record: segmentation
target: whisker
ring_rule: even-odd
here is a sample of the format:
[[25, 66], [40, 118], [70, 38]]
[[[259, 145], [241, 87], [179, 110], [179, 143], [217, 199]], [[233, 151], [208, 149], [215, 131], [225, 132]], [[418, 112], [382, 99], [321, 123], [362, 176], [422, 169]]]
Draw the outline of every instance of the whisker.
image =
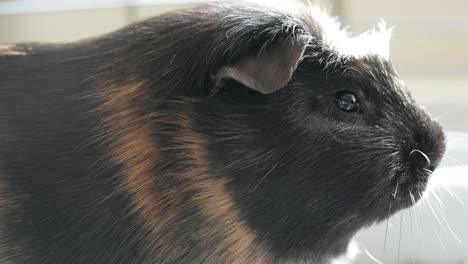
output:
[[382, 262], [378, 260], [373, 256], [372, 255], [365, 247], [364, 250], [368, 257], [376, 263], [379, 264], [383, 264]]
[[[455, 233], [448, 222], [444, 214], [441, 215], [440, 218], [438, 217], [436, 212], [429, 201], [429, 199], [428, 198], [427, 203], [430, 209], [434, 216], [441, 226], [445, 233], [446, 231], [445, 227], [444, 229], [444, 223], [445, 225], [445, 226], [458, 243], [462, 243], [462, 241]], [[442, 221], [440, 220], [441, 218], [442, 220]]]
[[413, 206], [416, 205], [415, 197], [414, 196], [411, 192], [410, 190], [409, 192], [411, 200]]
[[[438, 240], [442, 248], [445, 250], [445, 247], [443, 243], [437, 230], [433, 220], [431, 222], [431, 226], [434, 233], [434, 234]], [[427, 200], [425, 199], [422, 200], [422, 201], [425, 206], [429, 205]], [[437, 218], [436, 216], [435, 218]]]
[[[412, 214], [413, 208], [411, 208], [407, 211], [409, 212], [410, 222], [410, 233], [411, 237], [410, 242], [411, 240], [411, 245], [413, 248], [414, 242], [414, 236], [413, 221]], [[415, 262], [414, 255], [413, 253], [411, 254], [412, 264], [416, 263]], [[411, 251], [412, 252], [413, 252], [412, 248]]]
[[[446, 218], [444, 209], [442, 207], [439, 207], [440, 210], [442, 214], [441, 213], [441, 218], [443, 222], [444, 222], [449, 231], [456, 240], [460, 243], [462, 243], [462, 241], [455, 233], [448, 222], [448, 221]], [[437, 203], [440, 203], [440, 206], [444, 205], [443, 204], [440, 199], [439, 197], [433, 189], [431, 192], [434, 196], [439, 202]]]
[[439, 207], [439, 208], [444, 215], [445, 213], [446, 206], [445, 208], [445, 206], [441, 200], [437, 193], [434, 189], [431, 189], [430, 191], [433, 195], [436, 200]]
[[385, 256], [386, 246], [387, 238], [389, 223], [390, 214], [391, 210], [391, 207], [392, 205], [390, 201], [389, 206], [387, 219], [386, 226], [384, 240], [383, 251], [383, 255], [381, 256]]
[[431, 174], [434, 172], [426, 168], [423, 168], [423, 170], [427, 173]]
[[467, 204], [462, 200], [452, 191], [446, 186], [444, 184], [440, 184], [441, 187], [453, 198], [459, 202], [462, 206], [467, 207]]
[[396, 187], [394, 193], [392, 193], [392, 195], [394, 198], [395, 200], [397, 195], [399, 184], [399, 180], [396, 185]]
[[446, 250], [445, 246], [440, 237], [440, 236], [436, 230], [434, 226], [432, 226], [432, 227], [437, 239], [441, 245], [444, 251], [446, 251]]
[[[419, 224], [417, 214], [419, 212], [419, 208], [414, 207], [414, 206], [416, 203], [415, 198], [411, 191], [409, 191], [410, 196], [413, 207], [411, 207], [409, 211], [410, 217], [411, 239], [411, 243], [414, 244], [414, 239], [413, 214], [413, 210], [415, 211], [414, 220], [416, 223], [416, 229], [418, 232], [419, 228]], [[414, 263], [414, 259], [413, 257], [413, 261]]]
[[428, 199], [425, 200], [427, 205], [429, 208], [432, 214], [437, 221], [440, 225], [445, 232], [444, 224], [443, 226], [441, 219], [440, 221], [440, 219], [438, 215], [431, 204], [429, 200], [429, 196]]
[[398, 254], [397, 263], [399, 264], [400, 262], [400, 257], [401, 241], [402, 228], [403, 222], [403, 215], [404, 214], [400, 213], [400, 226], [399, 237], [398, 250]]
[[415, 234], [420, 234], [421, 230], [421, 225], [420, 227], [419, 220], [420, 218], [425, 219], [422, 214], [421, 212], [421, 208], [419, 207], [414, 207], [411, 209], [414, 209], [413, 214], [414, 212], [415, 229]]
[[467, 164], [455, 158], [447, 153], [444, 155], [448, 158], [449, 158], [458, 163], [461, 165], [465, 165]]
[[442, 217], [442, 218], [445, 223], [446, 224], [449, 231], [458, 243], [463, 243], [463, 241], [458, 237], [449, 224], [445, 216]]

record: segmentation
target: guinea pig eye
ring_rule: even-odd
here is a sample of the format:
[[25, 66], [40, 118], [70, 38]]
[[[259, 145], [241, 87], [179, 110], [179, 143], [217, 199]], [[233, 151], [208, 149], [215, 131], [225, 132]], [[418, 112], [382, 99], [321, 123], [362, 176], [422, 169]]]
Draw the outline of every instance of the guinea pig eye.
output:
[[349, 91], [342, 91], [335, 94], [335, 98], [334, 99], [335, 103], [339, 109], [345, 112], [358, 112], [359, 110], [360, 104], [357, 96], [353, 93]]

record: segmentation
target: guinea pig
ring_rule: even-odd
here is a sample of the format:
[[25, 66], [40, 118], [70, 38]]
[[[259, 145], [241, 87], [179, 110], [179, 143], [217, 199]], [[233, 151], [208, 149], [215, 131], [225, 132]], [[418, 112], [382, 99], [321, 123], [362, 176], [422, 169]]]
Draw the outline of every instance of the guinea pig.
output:
[[245, 3], [217, 3], [164, 14], [98, 37], [68, 44], [20, 43], [0, 51], [0, 262], [41, 264], [164, 263], [327, 263], [344, 253], [353, 235], [362, 228], [383, 220], [417, 201], [445, 152], [444, 131], [416, 103], [394, 69], [388, 57], [389, 31], [385, 27], [354, 37], [346, 33], [335, 20], [312, 6], [291, 10]]

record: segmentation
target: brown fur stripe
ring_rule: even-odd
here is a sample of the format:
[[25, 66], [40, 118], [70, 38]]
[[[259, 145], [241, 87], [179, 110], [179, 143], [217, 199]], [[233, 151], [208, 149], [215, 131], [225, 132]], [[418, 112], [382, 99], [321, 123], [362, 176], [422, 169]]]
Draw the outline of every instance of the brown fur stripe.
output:
[[104, 91], [97, 94], [102, 103], [98, 110], [106, 114], [106, 118], [102, 125], [111, 150], [110, 156], [113, 162], [121, 166], [123, 170], [120, 175], [123, 181], [119, 190], [130, 194], [132, 202], [132, 212], [137, 213], [147, 232], [143, 238], [148, 252], [162, 250], [175, 257], [183, 248], [172, 234], [172, 230], [179, 224], [174, 221], [181, 201], [181, 193], [189, 191], [195, 192], [194, 199], [206, 219], [220, 224], [221, 230], [208, 225], [202, 228], [210, 238], [209, 234], [215, 236], [217, 232], [224, 232], [227, 238], [224, 242], [213, 248], [206, 248], [214, 259], [228, 259], [230, 263], [268, 263], [266, 256], [266, 251], [256, 238], [252, 230], [245, 224], [233, 199], [226, 188], [226, 182], [218, 178], [210, 177], [211, 173], [206, 152], [206, 143], [202, 136], [196, 133], [192, 127], [192, 117], [186, 114], [179, 114], [176, 121], [180, 126], [181, 130], [180, 135], [176, 135], [182, 147], [189, 154], [191, 169], [175, 176], [184, 182], [177, 188], [167, 189], [162, 193], [155, 190], [161, 178], [153, 174], [158, 163], [164, 162], [163, 158], [159, 157], [158, 150], [151, 127], [155, 118], [154, 113], [147, 117], [137, 106], [148, 104], [150, 99], [144, 92], [142, 83], [128, 84], [123, 87], [109, 87]]
[[[154, 191], [155, 181], [151, 171], [158, 158], [157, 146], [151, 137], [149, 123], [135, 106], [143, 104], [148, 98], [142, 93], [142, 84], [138, 83], [120, 87], [108, 87], [104, 92], [97, 94], [103, 102], [99, 110], [108, 115], [103, 124], [106, 138], [111, 149], [110, 157], [115, 164], [122, 166], [121, 178], [122, 184], [119, 191], [129, 193], [131, 198], [132, 206], [129, 210], [138, 214], [148, 233], [141, 238], [146, 240], [144, 244], [148, 246], [148, 251], [152, 251], [152, 247], [161, 247], [157, 243], [170, 241], [170, 237], [164, 238], [164, 232], [160, 232], [171, 220], [171, 212], [174, 208], [170, 205], [175, 197], [169, 194], [165, 196]], [[153, 239], [158, 234], [159, 241]], [[164, 207], [164, 213], [160, 209]]]
[[226, 182], [218, 177], [209, 177], [212, 173], [208, 163], [207, 143], [204, 138], [193, 129], [191, 123], [193, 119], [187, 115], [179, 116], [179, 122], [184, 128], [180, 139], [182, 144], [186, 147], [192, 158], [192, 163], [193, 169], [188, 173], [181, 175], [188, 184], [188, 187], [196, 192], [195, 200], [207, 218], [211, 218], [221, 223], [225, 230], [227, 237], [224, 247], [220, 247], [215, 253], [220, 255], [224, 253], [219, 251], [228, 250], [228, 258], [231, 263], [269, 263], [266, 256], [266, 251], [259, 241], [254, 233], [245, 223], [233, 198], [226, 188]]

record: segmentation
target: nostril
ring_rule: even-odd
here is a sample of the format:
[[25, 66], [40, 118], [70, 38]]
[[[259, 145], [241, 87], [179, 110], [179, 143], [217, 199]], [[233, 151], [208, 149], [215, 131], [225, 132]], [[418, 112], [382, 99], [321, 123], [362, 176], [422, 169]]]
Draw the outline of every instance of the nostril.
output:
[[416, 153], [420, 155], [424, 158], [427, 163], [428, 167], [429, 166], [431, 165], [431, 161], [429, 157], [426, 155], [428, 154], [426, 154], [420, 150], [416, 149], [415, 149], [410, 152], [410, 156]]
[[431, 169], [432, 166], [433, 168], [433, 164], [431, 164], [431, 161], [427, 154], [426, 155], [423, 151], [416, 149], [415, 149], [411, 151], [409, 155], [411, 161], [413, 165], [426, 169]]

